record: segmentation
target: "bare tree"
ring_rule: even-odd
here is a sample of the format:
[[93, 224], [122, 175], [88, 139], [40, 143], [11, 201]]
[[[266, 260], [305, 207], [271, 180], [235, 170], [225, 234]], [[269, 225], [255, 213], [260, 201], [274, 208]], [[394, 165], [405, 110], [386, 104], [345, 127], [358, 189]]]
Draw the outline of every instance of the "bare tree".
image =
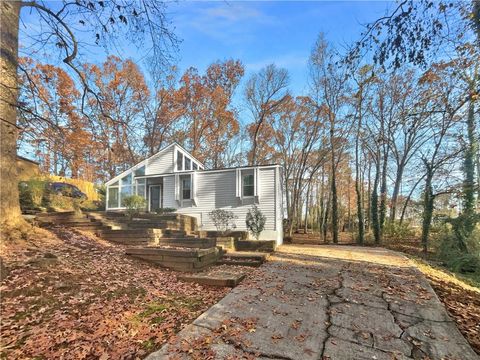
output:
[[256, 164], [258, 156], [258, 138], [259, 132], [267, 116], [271, 115], [286, 98], [288, 94], [287, 89], [289, 78], [287, 70], [281, 68], [277, 68], [274, 64], [270, 64], [257, 73], [252, 75], [247, 82], [244, 93], [247, 106], [252, 116], [253, 120], [250, 129], [252, 145], [249, 158], [249, 164]]
[[320, 107], [324, 106], [327, 117], [331, 172], [330, 176], [331, 194], [332, 222], [332, 228], [333, 242], [338, 244], [338, 235], [339, 231], [338, 226], [339, 217], [338, 208], [338, 195], [336, 175], [337, 166], [341, 159], [347, 143], [346, 139], [352, 127], [352, 123], [346, 126], [339, 125], [342, 121], [342, 109], [346, 106], [347, 78], [345, 71], [347, 67], [342, 67], [337, 60], [337, 56], [326, 41], [321, 33], [310, 55], [310, 79], [311, 97]]

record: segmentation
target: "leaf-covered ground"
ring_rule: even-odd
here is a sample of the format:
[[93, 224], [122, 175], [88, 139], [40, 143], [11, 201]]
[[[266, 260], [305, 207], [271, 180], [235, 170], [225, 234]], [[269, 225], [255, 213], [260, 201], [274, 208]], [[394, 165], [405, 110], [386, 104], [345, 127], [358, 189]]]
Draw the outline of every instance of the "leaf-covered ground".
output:
[[434, 268], [423, 262], [416, 261], [416, 265], [426, 276], [439, 298], [445, 306], [449, 314], [457, 324], [458, 328], [468, 341], [474, 350], [480, 355], [480, 289], [469, 285], [444, 271]]
[[19, 245], [2, 247], [2, 256], [9, 271], [8, 276], [1, 282], [1, 358], [16, 359], [131, 359], [140, 358], [160, 347], [182, 328], [223, 297], [230, 290], [223, 288], [215, 288], [177, 281], [175, 273], [125, 256], [123, 247], [111, 244], [84, 233], [58, 228], [52, 231], [36, 230], [29, 241]]

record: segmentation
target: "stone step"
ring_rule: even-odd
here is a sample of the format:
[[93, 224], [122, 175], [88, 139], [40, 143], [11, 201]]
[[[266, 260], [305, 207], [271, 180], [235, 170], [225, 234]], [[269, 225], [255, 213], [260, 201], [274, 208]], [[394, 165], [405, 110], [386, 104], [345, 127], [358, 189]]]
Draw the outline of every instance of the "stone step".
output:
[[179, 271], [196, 272], [201, 271], [214, 264], [217, 260], [219, 256], [219, 250], [216, 248], [201, 249], [195, 248], [196, 249], [186, 248], [180, 249], [170, 248], [166, 248], [159, 246], [154, 247], [132, 248], [126, 249], [126, 254], [146, 261], [152, 262], [161, 266], [173, 269]]
[[92, 224], [102, 224], [101, 222], [92, 220], [90, 219], [86, 219], [82, 218], [84, 219], [67, 219], [60, 221], [52, 221], [53, 223], [67, 226], [71, 226], [85, 224], [87, 225]]
[[121, 244], [128, 245], [143, 245], [154, 244], [157, 240], [162, 234], [161, 230], [149, 229], [111, 229], [109, 230], [101, 231], [97, 231], [96, 235], [108, 241]]
[[36, 220], [40, 223], [52, 223], [63, 224], [73, 222], [90, 222], [90, 220], [83, 217], [75, 216], [72, 216], [68, 217], [63, 217], [59, 218], [51, 217], [36, 217]]
[[249, 252], [227, 252], [224, 256], [224, 258], [233, 259], [253, 260], [264, 261], [268, 258], [269, 254], [265, 253]]
[[107, 240], [114, 243], [130, 246], [144, 246], [148, 245], [152, 243], [151, 239], [140, 238], [132, 239], [116, 238], [113, 238], [109, 239], [105, 239]]
[[134, 221], [130, 222], [125, 222], [125, 223], [128, 227], [135, 228], [164, 228], [179, 229], [183, 229], [188, 226], [180, 224], [176, 222], [153, 222]]
[[75, 216], [80, 214], [74, 211], [67, 211], [65, 212], [55, 212], [39, 213], [38, 212], [37, 217], [46, 218], [46, 217], [55, 218], [60, 218], [62, 217]]
[[264, 263], [268, 257], [268, 254], [264, 253], [240, 252], [227, 253], [219, 260], [219, 262], [217, 263], [225, 265], [234, 265], [245, 266], [258, 267]]
[[234, 260], [236, 261], [226, 259], [222, 259], [217, 262], [218, 265], [225, 265], [240, 266], [259, 267], [263, 264], [263, 262], [254, 260], [253, 261], [241, 260]]
[[180, 281], [193, 282], [203, 285], [223, 287], [235, 287], [247, 276], [243, 273], [239, 273], [224, 271], [214, 271], [208, 271], [197, 273], [198, 274], [181, 275], [177, 277]]
[[91, 225], [75, 226], [77, 225], [70, 226], [77, 229], [91, 230], [95, 230], [96, 233], [96, 231], [109, 230], [110, 228], [111, 227], [101, 224], [98, 225], [95, 224]]
[[215, 239], [185, 238], [160, 238], [158, 241], [158, 246], [174, 246], [178, 247], [199, 248], [210, 248], [215, 247]]

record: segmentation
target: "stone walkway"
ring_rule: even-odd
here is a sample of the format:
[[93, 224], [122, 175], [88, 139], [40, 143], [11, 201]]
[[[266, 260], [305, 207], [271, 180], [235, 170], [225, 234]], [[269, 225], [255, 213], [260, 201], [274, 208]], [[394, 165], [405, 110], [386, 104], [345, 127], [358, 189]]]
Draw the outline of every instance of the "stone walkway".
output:
[[227, 296], [179, 333], [177, 340], [149, 356], [147, 360], [168, 359], [398, 359], [479, 359], [458, 330], [423, 275], [405, 258], [397, 253], [383, 249], [337, 246], [286, 245], [281, 247], [256, 273], [230, 292]]

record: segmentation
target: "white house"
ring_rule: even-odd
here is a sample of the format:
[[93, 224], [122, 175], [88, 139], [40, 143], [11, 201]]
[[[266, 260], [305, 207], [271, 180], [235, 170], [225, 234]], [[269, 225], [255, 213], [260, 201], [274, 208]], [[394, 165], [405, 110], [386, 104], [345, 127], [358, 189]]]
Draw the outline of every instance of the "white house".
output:
[[110, 180], [106, 183], [107, 191], [106, 210], [122, 210], [122, 199], [132, 194], [137, 194], [142, 196], [147, 200], [148, 210], [152, 212], [160, 208], [175, 208], [176, 212], [196, 217], [200, 230], [217, 230], [207, 213], [217, 208], [231, 211], [236, 215], [235, 230], [246, 230], [245, 218], [248, 211], [255, 203], [266, 217], [265, 229], [260, 236], [260, 240], [276, 240], [277, 244], [281, 244], [283, 240], [283, 200], [281, 176], [281, 167], [277, 165], [252, 166], [206, 170], [203, 164], [177, 143], [173, 143], [152, 156], [144, 160]]

